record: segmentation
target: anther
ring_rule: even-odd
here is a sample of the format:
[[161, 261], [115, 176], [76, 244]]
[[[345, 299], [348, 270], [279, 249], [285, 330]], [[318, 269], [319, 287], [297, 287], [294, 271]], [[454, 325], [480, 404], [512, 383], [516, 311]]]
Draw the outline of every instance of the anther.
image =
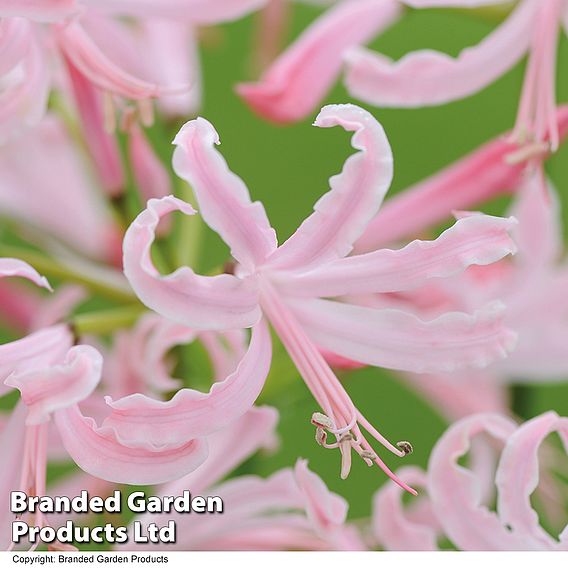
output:
[[334, 428], [334, 424], [330, 418], [324, 414], [317, 412], [312, 413], [311, 423], [316, 427], [325, 429], [330, 430]]
[[362, 450], [360, 454], [361, 458], [364, 460], [368, 460], [372, 461], [376, 459], [378, 455], [374, 452], [370, 450]]
[[236, 267], [236, 263], [232, 261], [226, 261], [223, 265], [223, 273], [226, 274], [234, 275], [235, 273]]
[[396, 446], [403, 452], [405, 456], [411, 454], [413, 451], [413, 447], [411, 443], [407, 441], [400, 441], [396, 443]]
[[327, 437], [327, 432], [322, 428], [317, 427], [315, 437], [317, 443], [322, 446], [326, 445]]

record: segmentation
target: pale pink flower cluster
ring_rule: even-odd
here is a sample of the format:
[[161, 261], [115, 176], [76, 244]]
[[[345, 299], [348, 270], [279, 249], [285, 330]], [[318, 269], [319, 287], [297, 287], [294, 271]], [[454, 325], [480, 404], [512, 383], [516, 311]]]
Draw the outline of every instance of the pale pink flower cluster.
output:
[[[4, 247], [0, 265], [0, 315], [21, 338], [0, 345], [0, 398], [11, 393], [19, 399], [0, 421], [0, 446], [3, 458], [0, 502], [17, 488], [31, 495], [75, 494], [82, 488], [103, 496], [119, 485], [155, 485], [157, 495], [210, 492], [223, 497], [226, 514], [206, 517], [174, 515], [180, 535], [175, 547], [182, 550], [366, 550], [437, 550], [447, 545], [463, 550], [568, 550], [566, 511], [560, 499], [567, 486], [555, 476], [568, 449], [568, 420], [551, 411], [520, 424], [508, 400], [510, 384], [565, 381], [568, 377], [568, 270], [563, 255], [560, 199], [543, 165], [568, 134], [568, 107], [556, 105], [556, 44], [568, 14], [567, 0], [520, 0], [489, 37], [454, 58], [431, 50], [411, 53], [396, 62], [363, 46], [405, 16], [406, 10], [433, 7], [479, 8], [497, 0], [343, 0], [335, 2], [276, 58], [293, 3], [282, 0], [0, 0], [0, 207], [7, 226], [26, 246]], [[197, 46], [200, 30], [254, 13], [258, 24], [255, 63], [264, 69], [259, 81], [236, 85], [236, 91], [260, 116], [275, 122], [294, 122], [313, 115], [344, 68], [344, 82], [353, 98], [377, 106], [418, 107], [441, 104], [477, 93], [529, 54], [516, 122], [510, 134], [496, 138], [444, 170], [388, 199], [394, 161], [387, 135], [373, 113], [352, 103], [323, 105], [313, 126], [348, 131], [354, 151], [293, 235], [280, 244], [266, 212], [218, 150], [220, 135], [206, 118], [189, 119], [175, 135], [171, 170], [161, 160], [145, 130], [155, 120], [188, 119], [198, 110], [202, 94]], [[314, 443], [338, 454], [338, 473], [344, 480], [354, 468], [377, 465], [391, 480], [374, 495], [372, 520], [352, 522], [345, 499], [329, 490], [302, 458], [266, 478], [253, 475], [228, 476], [256, 451], [276, 452], [278, 410], [255, 404], [273, 367], [272, 340], [280, 341], [314, 400]], [[336, 371], [364, 366], [386, 368], [426, 397], [452, 424], [434, 447], [426, 471], [411, 465], [392, 471], [382, 458], [385, 449], [401, 459], [413, 452], [411, 441], [390, 442], [356, 405]], [[168, 216], [175, 212], [204, 223], [226, 243], [232, 256], [225, 270], [203, 275], [184, 265], [167, 274], [155, 244], [185, 238]], [[189, 386], [175, 349], [193, 343], [208, 355], [212, 376], [204, 391]], [[470, 211], [501, 195], [513, 196], [505, 218]], [[80, 468], [72, 475], [48, 487], [48, 464], [71, 460]], [[125, 214], [126, 185], [133, 184], [142, 204], [133, 220]], [[0, 510], [0, 544], [10, 549], [11, 512]], [[545, 531], [532, 504], [537, 496], [545, 513], [558, 538]], [[38, 512], [30, 523], [55, 526], [67, 520]], [[106, 296], [111, 307], [84, 313], [91, 300]], [[452, 217], [452, 225], [428, 239], [414, 240]], [[40, 289], [53, 290], [41, 271], [60, 283], [50, 298]], [[172, 195], [183, 182], [192, 189], [192, 197]], [[399, 438], [410, 437], [416, 425], [400, 424]], [[404, 489], [413, 496], [407, 508], [400, 499]], [[562, 444], [548, 439], [556, 431]], [[154, 515], [135, 520], [157, 522]]]

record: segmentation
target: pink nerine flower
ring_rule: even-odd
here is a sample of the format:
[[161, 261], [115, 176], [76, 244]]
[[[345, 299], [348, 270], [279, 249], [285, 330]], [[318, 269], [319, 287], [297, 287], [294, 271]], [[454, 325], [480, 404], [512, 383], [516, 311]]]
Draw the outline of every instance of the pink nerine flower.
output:
[[[408, 442], [395, 447], [382, 436], [357, 409], [319, 351], [317, 345], [345, 357], [368, 364], [420, 372], [451, 370], [472, 366], [480, 367], [505, 356], [514, 345], [514, 334], [501, 326], [502, 306], [493, 303], [471, 315], [454, 311], [427, 322], [404, 310], [367, 308], [329, 299], [350, 294], [401, 291], [431, 279], [457, 274], [471, 264], [489, 264], [515, 251], [508, 233], [515, 221], [481, 215], [463, 219], [435, 242], [416, 242], [399, 251], [385, 250], [346, 258], [353, 245], [378, 210], [392, 178], [392, 154], [382, 127], [370, 114], [353, 105], [333, 105], [324, 108], [315, 121], [316, 126], [327, 128], [337, 125], [355, 133], [351, 144], [359, 151], [348, 159], [342, 172], [330, 180], [331, 190], [318, 201], [314, 212], [284, 244], [277, 248], [276, 237], [261, 203], [251, 201], [247, 189], [214, 148], [219, 138], [212, 124], [201, 118], [187, 123], [175, 139], [174, 170], [192, 185], [204, 219], [227, 243], [238, 264], [235, 275], [200, 276], [186, 266], [167, 276], [161, 276], [152, 263], [150, 252], [158, 220], [175, 209], [192, 216], [197, 212], [188, 204], [173, 197], [152, 200], [127, 231], [124, 242], [124, 271], [136, 293], [147, 306], [168, 318], [196, 329], [227, 329], [264, 326], [264, 317], [270, 321], [325, 415], [314, 413], [318, 441], [327, 448], [339, 448], [342, 455], [342, 478], [349, 474], [352, 449], [370, 466], [373, 462], [393, 476], [362, 433], [363, 429], [396, 455], [402, 456], [410, 450]], [[338, 440], [330, 445], [325, 439], [330, 432]]]
[[[463, 419], [450, 427], [434, 447], [426, 474], [417, 468], [404, 468], [398, 473], [406, 481], [424, 486], [429, 496], [423, 496], [421, 505], [408, 510], [403, 509], [400, 489], [391, 485], [381, 489], [375, 497], [374, 524], [375, 539], [387, 550], [437, 550], [441, 538], [445, 536], [460, 550], [568, 550], [568, 525], [561, 530], [558, 538], [553, 537], [540, 524], [538, 515], [531, 502], [531, 496], [539, 487], [540, 469], [539, 448], [548, 435], [557, 432], [564, 445], [564, 451], [568, 451], [568, 418], [559, 417], [555, 412], [548, 412], [519, 426], [511, 419], [495, 414], [477, 414]], [[495, 475], [492, 467], [481, 467], [477, 471], [459, 464], [459, 460], [481, 442], [490, 453], [502, 446]], [[496, 511], [491, 508], [495, 486], [497, 490]], [[489, 435], [493, 440], [477, 439], [482, 434]]]
[[[425, 50], [411, 53], [395, 62], [386, 57], [362, 48], [352, 49], [347, 58], [346, 85], [352, 96], [379, 106], [414, 107], [441, 104], [471, 95], [485, 87], [507, 72], [529, 51], [530, 55], [513, 138], [521, 144], [530, 143], [536, 152], [543, 149], [543, 141], [548, 137], [553, 151], [558, 147], [559, 139], [555, 118], [555, 94], [556, 50], [560, 29], [568, 14], [568, 3], [564, 0], [521, 0], [506, 21], [476, 46], [465, 49], [455, 59], [437, 51]], [[404, 0], [406, 4], [417, 8], [437, 6], [468, 8], [486, 4], [488, 0]]]

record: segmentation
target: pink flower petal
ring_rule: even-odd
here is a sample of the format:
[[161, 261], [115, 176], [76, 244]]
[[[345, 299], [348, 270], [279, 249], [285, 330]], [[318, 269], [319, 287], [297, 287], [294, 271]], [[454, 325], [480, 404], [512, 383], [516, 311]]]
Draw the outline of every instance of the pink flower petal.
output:
[[101, 378], [103, 359], [99, 352], [90, 346], [80, 345], [71, 348], [62, 362], [46, 368], [34, 369], [22, 372], [16, 372], [9, 376], [4, 384], [20, 390], [22, 399], [28, 408], [27, 425], [37, 425], [48, 421], [52, 413], [58, 410], [67, 408], [86, 399], [95, 389]]
[[207, 442], [202, 439], [193, 439], [177, 447], [156, 447], [149, 443], [141, 443], [134, 448], [125, 444], [108, 429], [98, 428], [93, 419], [83, 416], [77, 406], [58, 411], [55, 415], [55, 422], [67, 451], [80, 468], [89, 474], [111, 482], [141, 485], [163, 483], [174, 480], [192, 471], [204, 462], [207, 457]]
[[191, 490], [193, 494], [200, 494], [216, 484], [244, 461], [272, 440], [278, 417], [277, 411], [271, 407], [253, 407], [242, 416], [226, 427], [208, 436], [209, 454], [205, 463], [189, 474], [177, 480], [160, 487], [158, 492], [159, 496], [170, 495], [180, 495], [185, 490]]
[[258, 288], [252, 279], [240, 280], [234, 276], [225, 274], [212, 277], [198, 276], [188, 267], [183, 267], [166, 276], [161, 276], [153, 265], [150, 252], [159, 220], [170, 212], [177, 210], [191, 216], [196, 212], [191, 206], [170, 195], [160, 200], [152, 199], [147, 203], [147, 209], [140, 213], [127, 231], [124, 240], [124, 272], [133, 289], [144, 304], [165, 317], [194, 329], [226, 329], [250, 327], [257, 323], [261, 315], [258, 303]]
[[258, 82], [241, 84], [237, 88], [238, 92], [255, 112], [267, 119], [277, 122], [290, 122], [303, 119], [314, 111], [338, 77], [343, 63], [342, 57], [346, 49], [365, 43], [396, 21], [401, 12], [400, 3], [390, 0], [363, 0], [356, 2], [340, 2], [315, 21], [269, 68]]
[[247, 269], [252, 271], [255, 266], [262, 264], [277, 247], [275, 231], [270, 227], [263, 205], [259, 202], [251, 202], [250, 196], [245, 184], [238, 176], [230, 171], [226, 162], [220, 153], [214, 149], [214, 145], [220, 143], [218, 135], [212, 124], [201, 117], [185, 124], [177, 135], [174, 141], [176, 148], [173, 159], [174, 172], [191, 185], [199, 205], [201, 214], [208, 225], [221, 236], [230, 247], [233, 257]]
[[78, 10], [77, 0], [0, 0], [0, 17], [15, 17], [19, 16], [42, 22], [53, 22], [64, 18], [72, 14]]
[[455, 58], [439, 52], [428, 50], [413, 52], [394, 62], [387, 57], [362, 48], [355, 48], [346, 56], [346, 72], [345, 83], [351, 95], [361, 100], [378, 106], [417, 107], [442, 104], [474, 94], [502, 76], [520, 60], [529, 48], [537, 3], [524, 0], [506, 21], [476, 46], [465, 49]]
[[393, 173], [393, 160], [389, 143], [381, 126], [370, 113], [354, 105], [330, 105], [323, 108], [314, 124], [319, 127], [327, 128], [339, 125], [347, 131], [355, 133], [352, 138], [352, 145], [358, 152], [347, 159], [341, 173], [329, 179], [331, 190], [318, 200], [314, 207], [314, 213], [307, 218], [298, 229], [271, 257], [269, 266], [280, 269], [308, 268], [346, 256], [352, 249], [353, 244], [362, 234], [367, 224], [377, 212], [390, 185]]
[[288, 303], [310, 337], [316, 344], [344, 357], [371, 365], [420, 373], [437, 372], [450, 372], [470, 367], [484, 367], [496, 360], [503, 359], [513, 349], [516, 342], [516, 335], [503, 326], [503, 306], [497, 301], [471, 315], [459, 312], [448, 312], [430, 321], [423, 321], [411, 313], [395, 309], [375, 309], [328, 300], [293, 300]]
[[22, 18], [2, 18], [0, 21], [0, 76], [3, 76], [14, 69], [19, 63], [25, 59], [29, 43], [33, 40], [31, 24], [26, 20]]
[[457, 464], [458, 459], [469, 450], [472, 438], [476, 435], [485, 432], [500, 441], [506, 441], [516, 429], [515, 423], [511, 420], [495, 414], [477, 414], [462, 420], [451, 427], [438, 441], [431, 455], [428, 468], [428, 489], [435, 512], [446, 534], [459, 549], [468, 551], [481, 550], [522, 550], [524, 543], [523, 539], [507, 531], [498, 516], [482, 504], [482, 482], [469, 470]]
[[271, 342], [267, 326], [262, 320], [253, 330], [249, 349], [235, 371], [224, 380], [214, 383], [209, 392], [204, 393], [187, 388], [179, 390], [170, 401], [164, 402], [147, 397], [141, 394], [136, 394], [114, 401], [108, 397], [107, 402], [112, 409], [112, 413], [103, 423], [103, 428], [114, 429], [123, 442], [131, 445], [145, 441], [156, 446], [165, 445], [179, 445], [191, 438], [198, 438], [224, 428], [251, 408], [262, 388], [270, 367], [271, 355]]
[[[454, 374], [404, 374], [401, 379], [423, 396], [449, 420], [454, 421], [469, 415], [481, 412], [492, 412], [507, 415], [509, 407], [509, 397], [507, 388], [489, 371], [478, 372], [468, 371], [460, 373], [458, 377]], [[518, 346], [510, 358], [516, 358]]]
[[147, 19], [142, 22], [142, 35], [141, 40], [147, 49], [146, 57], [143, 62], [148, 68], [148, 74], [156, 83], [164, 85], [188, 85], [192, 87], [187, 91], [173, 95], [162, 95], [158, 101], [158, 106], [166, 116], [172, 118], [193, 116], [201, 106], [202, 92], [202, 85], [197, 30], [193, 30], [187, 23], [177, 19]]
[[563, 434], [565, 442], [565, 451], [568, 451], [568, 418], [560, 418], [555, 412], [548, 412], [523, 424], [509, 439], [502, 453], [496, 477], [496, 483], [499, 491], [498, 506], [499, 516], [503, 524], [509, 525], [514, 533], [525, 539], [528, 546], [537, 549], [568, 550], [568, 524], [560, 537], [560, 542], [553, 538], [540, 526], [538, 513], [531, 506], [531, 495], [538, 486], [539, 480], [539, 462], [538, 451], [541, 444], [548, 435], [556, 431]]
[[[510, 358], [499, 363], [498, 368], [500, 374], [508, 378], [508, 382], [565, 382], [568, 371], [568, 358], [566, 354], [566, 347], [568, 339], [568, 326], [566, 322], [566, 316], [564, 311], [557, 322], [536, 322], [531, 319], [522, 318], [523, 314], [519, 314], [517, 321], [512, 320], [511, 325], [519, 331], [519, 341], [514, 353]], [[546, 294], [546, 288], [542, 288], [542, 292]], [[552, 301], [548, 304], [549, 308], [553, 305]]]
[[[246, 549], [249, 538], [244, 539], [243, 534], [250, 538], [250, 529], [261, 531], [272, 519], [280, 525], [283, 517], [298, 516], [297, 512], [302, 510], [302, 496], [290, 469], [283, 469], [266, 479], [253, 476], [240, 476], [209, 489], [209, 494], [222, 497], [225, 512], [221, 515], [198, 516], [175, 513], [166, 515], [168, 519], [173, 518], [178, 528], [178, 539], [174, 546], [176, 550], [217, 550], [225, 548], [225, 542], [229, 541], [232, 545], [229, 549]], [[146, 514], [139, 519], [144, 526], [156, 520], [157, 515]], [[305, 541], [306, 524], [304, 521], [302, 534]], [[153, 545], [142, 545], [146, 548], [153, 548]], [[316, 540], [313, 534], [311, 540]]]
[[0, 93], [0, 143], [4, 143], [11, 138], [31, 127], [37, 125], [45, 114], [50, 85], [49, 80], [48, 66], [44, 52], [45, 48], [40, 43], [38, 36], [30, 34], [25, 58], [21, 60], [18, 66], [2, 77], [3, 87]]
[[329, 536], [340, 529], [346, 520], [348, 509], [348, 504], [346, 500], [339, 496], [330, 492], [323, 480], [309, 469], [307, 465], [307, 460], [299, 460], [296, 462], [295, 471], [295, 478], [304, 496], [306, 510], [308, 517], [318, 532], [323, 536]]
[[338, 259], [310, 271], [286, 277], [286, 292], [303, 296], [337, 296], [357, 294], [397, 292], [419, 287], [432, 278], [444, 278], [458, 274], [473, 265], [488, 265], [516, 252], [516, 246], [509, 234], [517, 224], [514, 218], [507, 219], [482, 215], [474, 215], [459, 220], [434, 241], [414, 241], [400, 250], [383, 249], [370, 253]]
[[32, 267], [27, 263], [21, 260], [12, 258], [0, 258], [0, 278], [7, 277], [21, 277], [30, 280], [38, 286], [52, 291], [52, 288], [46, 278], [42, 276]]
[[[373, 511], [372, 524], [374, 537], [386, 550], [397, 551], [435, 551], [439, 550], [437, 542], [440, 531], [438, 522], [434, 516], [429, 498], [421, 495], [416, 498], [425, 506], [420, 519], [413, 519], [410, 508], [414, 503], [407, 508], [403, 506], [402, 500], [403, 490], [395, 484], [386, 483], [373, 497]], [[425, 487], [427, 482], [425, 473], [417, 467], [407, 466], [397, 470], [397, 475], [408, 484], [417, 487]]]
[[525, 181], [510, 212], [520, 221], [513, 235], [519, 247], [518, 263], [527, 263], [533, 270], [540, 266], [549, 265], [559, 260], [562, 252], [563, 244], [560, 216], [560, 205], [552, 187], [546, 188], [546, 181], [540, 177], [540, 173], [536, 172]]
[[19, 489], [24, 450], [26, 427], [25, 429], [26, 409], [24, 403], [20, 402], [12, 412], [6, 425], [2, 429], [0, 436], [0, 448], [2, 448], [2, 474], [0, 478], [0, 501], [5, 509], [0, 516], [0, 548], [5, 551], [12, 542], [10, 537], [12, 521], [15, 520], [15, 515], [9, 512], [10, 493]]

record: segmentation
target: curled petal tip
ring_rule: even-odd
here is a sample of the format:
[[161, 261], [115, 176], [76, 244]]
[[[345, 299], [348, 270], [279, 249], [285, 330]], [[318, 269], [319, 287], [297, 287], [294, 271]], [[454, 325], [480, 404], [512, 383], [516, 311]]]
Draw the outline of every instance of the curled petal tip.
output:
[[48, 280], [37, 272], [34, 268], [27, 263], [19, 259], [13, 258], [0, 258], [0, 278], [7, 277], [20, 277], [25, 278], [36, 284], [38, 286], [53, 292], [53, 290]]
[[167, 207], [169, 210], [169, 206], [173, 207], [184, 214], [189, 216], [197, 214], [197, 210], [190, 204], [172, 195], [170, 195], [160, 198], [153, 198], [148, 201], [147, 205], [149, 209], [161, 210]]
[[343, 125], [346, 129], [351, 130], [348, 125], [353, 122], [353, 128], [362, 127], [364, 123], [370, 120], [375, 120], [369, 112], [358, 106], [350, 103], [345, 104], [332, 104], [324, 106], [319, 113], [314, 121], [313, 125], [319, 127], [331, 127], [339, 124]]
[[28, 407], [28, 417], [26, 421], [27, 425], [34, 425], [46, 422], [53, 412], [64, 409], [84, 400], [94, 391], [100, 380], [102, 372], [103, 360], [101, 355], [95, 348], [85, 345], [71, 347], [62, 363], [21, 373], [15, 372], [5, 380], [6, 385], [20, 390], [23, 401]]
[[206, 141], [211, 144], [220, 145], [220, 138], [218, 133], [213, 124], [203, 117], [197, 117], [197, 118], [189, 121], [184, 124], [176, 135], [172, 143], [177, 146], [182, 146], [191, 142], [191, 141], [198, 133], [202, 136], [204, 136]]

